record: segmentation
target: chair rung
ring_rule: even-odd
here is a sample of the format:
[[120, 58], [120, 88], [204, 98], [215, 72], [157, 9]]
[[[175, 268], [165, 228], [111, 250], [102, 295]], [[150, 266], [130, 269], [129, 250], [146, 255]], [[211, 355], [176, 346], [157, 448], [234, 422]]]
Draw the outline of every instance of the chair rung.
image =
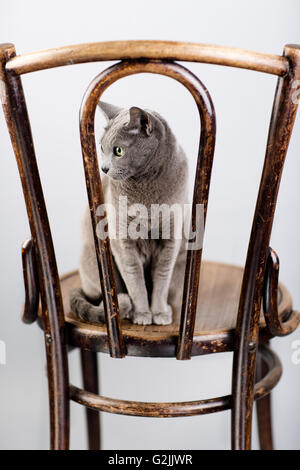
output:
[[197, 401], [181, 402], [168, 402], [164, 403], [154, 402], [144, 402], [120, 400], [96, 395], [71, 385], [70, 388], [70, 397], [73, 401], [90, 408], [111, 413], [126, 415], [145, 417], [155, 417], [159, 418], [166, 417], [184, 417], [196, 415], [213, 413], [226, 410], [231, 408], [231, 396], [227, 396], [216, 398]]
[[[101, 411], [117, 414], [145, 417], [155, 417], [159, 418], [166, 417], [183, 417], [214, 413], [231, 409], [232, 405], [232, 395], [196, 401], [180, 402], [143, 402], [122, 400], [105, 397], [83, 390], [70, 384], [70, 399], [84, 406]], [[268, 394], [276, 386], [280, 379], [282, 370], [281, 364], [277, 355], [266, 346], [260, 346], [259, 351], [268, 367], [268, 372], [260, 381], [255, 384], [254, 395], [255, 400], [261, 399]]]

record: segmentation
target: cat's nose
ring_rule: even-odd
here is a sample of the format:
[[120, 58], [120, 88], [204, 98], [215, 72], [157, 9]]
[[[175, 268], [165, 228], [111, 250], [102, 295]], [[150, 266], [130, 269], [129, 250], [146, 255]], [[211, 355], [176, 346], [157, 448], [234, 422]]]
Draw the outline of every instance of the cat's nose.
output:
[[103, 165], [101, 168], [102, 171], [107, 174], [109, 170], [109, 167]]

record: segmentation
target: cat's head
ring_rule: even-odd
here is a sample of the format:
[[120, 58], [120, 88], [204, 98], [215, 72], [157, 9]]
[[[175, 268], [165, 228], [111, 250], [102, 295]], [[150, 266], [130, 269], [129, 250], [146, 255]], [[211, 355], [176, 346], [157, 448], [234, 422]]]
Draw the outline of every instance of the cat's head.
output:
[[132, 107], [128, 110], [119, 108], [113, 105], [99, 101], [98, 105], [105, 116], [107, 121], [107, 125], [100, 142], [101, 154], [101, 169], [110, 177], [117, 180], [123, 180], [141, 177], [151, 170], [151, 165], [154, 164], [153, 158], [156, 152], [163, 134], [164, 130], [163, 126], [159, 119], [151, 113], [137, 107]]

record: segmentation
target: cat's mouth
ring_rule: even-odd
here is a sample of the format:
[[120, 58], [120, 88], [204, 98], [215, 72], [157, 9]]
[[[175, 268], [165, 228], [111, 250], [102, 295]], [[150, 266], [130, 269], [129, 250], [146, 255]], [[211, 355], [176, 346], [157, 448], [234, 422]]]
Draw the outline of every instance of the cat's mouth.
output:
[[127, 176], [125, 172], [120, 170], [108, 170], [110, 171], [106, 174], [110, 177], [115, 180], [123, 180], [127, 179]]

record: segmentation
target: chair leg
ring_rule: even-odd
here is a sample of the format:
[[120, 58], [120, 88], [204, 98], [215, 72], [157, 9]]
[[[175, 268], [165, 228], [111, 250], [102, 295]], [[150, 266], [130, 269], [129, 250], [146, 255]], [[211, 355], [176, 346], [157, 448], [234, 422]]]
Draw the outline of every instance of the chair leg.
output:
[[251, 439], [252, 417], [254, 398], [255, 366], [255, 360], [254, 349], [249, 351], [243, 349], [243, 352], [246, 357], [246, 367], [243, 367], [243, 357], [241, 361], [238, 354], [239, 351], [234, 354], [233, 367], [232, 400], [232, 421], [231, 425], [232, 437], [232, 450], [251, 450]]
[[[82, 349], [81, 352], [81, 360], [83, 380], [85, 390], [94, 393], [99, 394], [98, 377], [98, 368], [97, 353]], [[89, 450], [100, 450], [100, 415], [98, 411], [93, 410], [86, 408], [87, 427], [88, 433], [88, 438]]]
[[[258, 424], [258, 429], [260, 446], [261, 450], [273, 450], [272, 426], [271, 409], [271, 396], [270, 394], [256, 402], [256, 408]], [[262, 358], [262, 356], [258, 354], [257, 361], [257, 369], [256, 371], [257, 381], [259, 380], [267, 373], [268, 369], [265, 363]]]
[[70, 425], [69, 402], [69, 393], [68, 378], [66, 354], [64, 354], [61, 361], [59, 362], [55, 360], [49, 348], [46, 348], [47, 354], [47, 369], [48, 381], [49, 399], [50, 421], [50, 450], [69, 450], [69, 431]]

